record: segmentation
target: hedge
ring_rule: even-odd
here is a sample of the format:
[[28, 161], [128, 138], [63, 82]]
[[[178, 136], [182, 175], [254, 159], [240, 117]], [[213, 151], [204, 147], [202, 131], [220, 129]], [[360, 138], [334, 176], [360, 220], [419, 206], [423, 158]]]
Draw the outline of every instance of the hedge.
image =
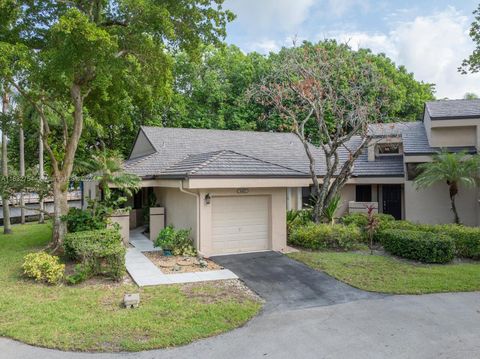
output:
[[82, 271], [86, 271], [91, 276], [100, 274], [116, 280], [122, 279], [125, 273], [125, 258], [126, 250], [123, 245], [121, 235], [117, 229], [112, 228], [108, 229], [96, 230], [70, 233], [65, 236], [64, 245], [65, 254], [71, 258], [80, 261], [82, 265]]
[[446, 225], [440, 225], [432, 226], [435, 233], [441, 233], [449, 236], [455, 241], [456, 254], [458, 257], [462, 257], [479, 260], [480, 258], [480, 228], [476, 227], [468, 227], [460, 225], [452, 224], [448, 224]]
[[362, 239], [362, 234], [359, 228], [353, 225], [347, 226], [336, 224], [337, 225], [323, 224], [312, 224], [314, 223], [294, 228], [289, 236], [289, 244], [302, 247], [307, 249], [320, 250], [330, 249], [341, 250], [350, 250], [364, 247], [361, 243]]
[[420, 231], [391, 229], [381, 231], [381, 242], [387, 252], [401, 257], [419, 261], [426, 263], [448, 263], [454, 258], [455, 252], [455, 247], [454, 240], [449, 236], [442, 234]]

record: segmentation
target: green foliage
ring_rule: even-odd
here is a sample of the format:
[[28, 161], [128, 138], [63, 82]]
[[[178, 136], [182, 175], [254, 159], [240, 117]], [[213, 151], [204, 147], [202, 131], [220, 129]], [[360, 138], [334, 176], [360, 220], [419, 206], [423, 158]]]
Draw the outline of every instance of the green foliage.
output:
[[[476, 227], [471, 227], [455, 224], [445, 224], [439, 225], [419, 224], [404, 220], [400, 221], [388, 220], [381, 222], [379, 230], [375, 233], [375, 240], [379, 242], [382, 240], [384, 231], [393, 230], [399, 230], [420, 232], [437, 234], [438, 235], [446, 235], [454, 241], [455, 245], [455, 255], [458, 257], [468, 258], [478, 260], [480, 259], [480, 228]], [[345, 223], [351, 223], [349, 218]]]
[[80, 261], [83, 267], [82, 270], [87, 272], [89, 276], [98, 275], [102, 275], [117, 280], [121, 280], [125, 273], [125, 256], [126, 250], [123, 245], [121, 236], [117, 229], [103, 229], [101, 230], [96, 230], [71, 233], [67, 234], [64, 241], [64, 248], [65, 252], [69, 257]]
[[333, 224], [335, 220], [335, 214], [337, 211], [340, 205], [341, 201], [341, 196], [337, 193], [324, 208], [322, 214], [325, 219], [328, 223]]
[[176, 230], [173, 226], [168, 226], [161, 230], [157, 238], [154, 243], [154, 246], [159, 247], [164, 250], [170, 250], [174, 255], [189, 256], [196, 256], [196, 251], [193, 245], [192, 239], [190, 238], [191, 230], [183, 229]]
[[60, 262], [58, 257], [49, 254], [45, 252], [28, 253], [24, 258], [24, 261], [22, 266], [24, 274], [28, 277], [40, 282], [44, 282], [53, 285], [60, 283], [64, 275], [65, 265]]
[[102, 205], [94, 204], [93, 205], [93, 201], [90, 206], [85, 210], [77, 208], [70, 208], [68, 214], [61, 219], [67, 222], [67, 228], [68, 232], [73, 232], [88, 231], [93, 230], [102, 229], [106, 228], [107, 224], [107, 211]]
[[480, 260], [480, 228], [476, 227], [468, 227], [460, 225], [450, 224], [438, 225], [426, 229], [432, 231], [435, 233], [445, 234], [453, 239], [455, 243], [456, 255], [459, 257], [469, 258], [471, 259]]
[[467, 74], [468, 72], [475, 73], [480, 72], [480, 3], [477, 8], [473, 13], [474, 17], [474, 21], [472, 22], [469, 34], [471, 38], [475, 44], [475, 48], [470, 56], [462, 62], [462, 66], [458, 70], [463, 74]]
[[[341, 222], [345, 225], [354, 225], [360, 229], [365, 240], [368, 239], [367, 227], [368, 225], [368, 217], [366, 213], [353, 213], [345, 215], [341, 218]], [[395, 221], [394, 217], [388, 214], [378, 213], [373, 215], [378, 223], [374, 235], [374, 240], [376, 240], [376, 234], [377, 232], [395, 225], [402, 221]]]
[[315, 224], [313, 223], [308, 225], [294, 228], [290, 234], [289, 239], [289, 244], [309, 249], [318, 250], [334, 249], [335, 250], [349, 250], [363, 248], [361, 244], [362, 239], [362, 235], [358, 227], [354, 226], [355, 225], [346, 226], [338, 224], [331, 225], [325, 224]]
[[397, 230], [390, 229], [381, 232], [381, 242], [387, 252], [401, 257], [419, 261], [426, 263], [448, 263], [454, 258], [455, 250], [455, 245], [453, 239], [446, 235], [441, 234], [410, 230]]
[[71, 285], [75, 285], [80, 283], [86, 280], [91, 276], [91, 272], [90, 268], [86, 266], [81, 264], [76, 264], [74, 273], [65, 277], [65, 281], [69, 284]]
[[[98, 181], [99, 186], [103, 193], [103, 200], [107, 206], [113, 209], [117, 209], [127, 201], [127, 196], [131, 196], [139, 190], [140, 178], [136, 175], [125, 172], [121, 155], [117, 152], [104, 149], [91, 154], [89, 160], [79, 161], [77, 164], [77, 169], [92, 177], [93, 180]], [[115, 187], [115, 192], [112, 192], [111, 187]]]
[[312, 215], [312, 210], [308, 208], [300, 210], [291, 210], [287, 211], [287, 229], [289, 233], [294, 229], [297, 227], [306, 225], [313, 222]]

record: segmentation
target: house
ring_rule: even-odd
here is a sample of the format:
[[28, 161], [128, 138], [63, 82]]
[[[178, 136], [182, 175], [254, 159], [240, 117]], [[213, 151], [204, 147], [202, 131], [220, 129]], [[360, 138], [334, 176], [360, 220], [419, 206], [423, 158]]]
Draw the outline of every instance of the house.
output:
[[[309, 162], [302, 144], [295, 134], [197, 129], [142, 127], [139, 131], [129, 158], [125, 163], [125, 170], [142, 177], [142, 190], [131, 200], [130, 229], [142, 225], [143, 206], [161, 207], [166, 223], [179, 228], [191, 228], [196, 247], [200, 253], [207, 255], [269, 250], [283, 250], [286, 246], [286, 209], [299, 209], [308, 201], [310, 194]], [[451, 151], [464, 151], [476, 153], [480, 145], [480, 100], [444, 100], [429, 102], [425, 106], [423, 121], [370, 125], [371, 142], [355, 163], [353, 175], [341, 192], [342, 202], [337, 215], [355, 211], [362, 211], [368, 203], [376, 205], [378, 212], [392, 214], [395, 218], [427, 223], [450, 223], [452, 218], [447, 186], [442, 183], [421, 191], [415, 189], [413, 182], [418, 164], [431, 161], [433, 154], [445, 148]], [[480, 215], [477, 189], [460, 188], [458, 208], [465, 225], [478, 225]], [[321, 149], [311, 146], [320, 178], [325, 171], [324, 157]], [[94, 197], [95, 187], [85, 184], [85, 192]], [[359, 140], [353, 137], [348, 146], [354, 147]], [[348, 156], [348, 151], [342, 150], [340, 157]]]

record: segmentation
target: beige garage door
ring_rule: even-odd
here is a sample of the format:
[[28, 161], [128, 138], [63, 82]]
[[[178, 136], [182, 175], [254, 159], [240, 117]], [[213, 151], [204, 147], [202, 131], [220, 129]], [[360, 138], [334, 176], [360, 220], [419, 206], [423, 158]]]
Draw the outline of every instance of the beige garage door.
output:
[[230, 197], [216, 197], [212, 198], [212, 233], [213, 249], [214, 253], [231, 253], [255, 251], [269, 249], [269, 196], [232, 196]]

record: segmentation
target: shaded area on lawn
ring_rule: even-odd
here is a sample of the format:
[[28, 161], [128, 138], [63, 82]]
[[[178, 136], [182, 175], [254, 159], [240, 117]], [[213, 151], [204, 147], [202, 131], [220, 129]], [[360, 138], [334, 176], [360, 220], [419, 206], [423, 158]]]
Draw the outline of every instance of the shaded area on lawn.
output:
[[425, 265], [398, 259], [390, 256], [372, 255], [364, 253], [314, 252], [304, 252], [287, 254], [292, 258], [304, 263], [317, 270], [324, 271], [330, 275], [352, 286], [369, 291], [398, 294], [422, 294], [429, 293], [475, 291], [480, 290], [480, 263], [467, 263], [435, 265]]
[[[67, 350], [95, 351], [142, 350], [185, 344], [194, 340], [224, 332], [244, 323], [259, 311], [260, 304], [244, 292], [230, 290], [231, 285], [216, 283], [196, 284], [195, 288], [176, 285], [145, 288], [140, 289], [132, 285], [111, 282], [90, 284], [79, 286], [48, 286], [23, 279], [21, 269], [23, 256], [29, 252], [40, 249], [48, 243], [51, 235], [51, 227], [47, 225], [30, 224], [22, 226], [15, 226], [13, 235], [0, 235], [0, 284], [2, 289], [0, 293], [0, 335], [10, 337], [31, 344]], [[134, 310], [122, 308], [121, 303], [124, 293], [139, 292], [141, 297], [140, 308]], [[211, 293], [211, 300], [204, 300], [205, 293]]]

